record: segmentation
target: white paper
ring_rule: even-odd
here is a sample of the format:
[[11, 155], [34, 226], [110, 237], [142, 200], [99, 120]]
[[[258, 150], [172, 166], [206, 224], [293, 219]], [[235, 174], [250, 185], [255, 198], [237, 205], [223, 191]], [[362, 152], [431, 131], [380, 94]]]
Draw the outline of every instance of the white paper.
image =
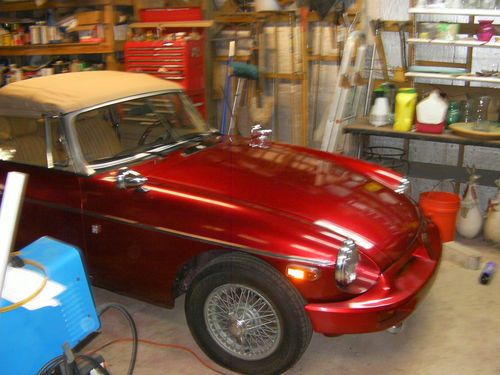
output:
[[[12, 303], [16, 303], [30, 296], [39, 288], [43, 281], [44, 276], [39, 272], [22, 268], [16, 268], [8, 266], [7, 269], [2, 297], [4, 299]], [[62, 284], [49, 280], [40, 294], [33, 299], [22, 306], [23, 307], [30, 310], [34, 310], [49, 306], [58, 306], [60, 303], [55, 297], [67, 289]]]

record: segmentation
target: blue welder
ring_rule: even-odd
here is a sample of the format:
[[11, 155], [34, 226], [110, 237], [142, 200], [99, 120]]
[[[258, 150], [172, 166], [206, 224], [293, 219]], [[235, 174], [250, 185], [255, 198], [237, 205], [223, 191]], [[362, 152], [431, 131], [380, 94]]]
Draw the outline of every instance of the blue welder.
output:
[[[80, 254], [78, 249], [48, 237], [43, 237], [21, 250], [15, 267], [9, 266], [7, 270], [3, 293], [0, 302], [0, 358], [2, 358], [2, 374], [38, 374], [44, 367], [49, 368], [65, 355], [64, 347], [72, 349], [101, 327]], [[30, 300], [20, 305], [19, 302], [38, 291], [43, 285], [41, 292]]]
[[123, 306], [112, 303], [102, 306], [98, 315], [80, 253], [77, 248], [48, 237], [41, 238], [15, 253], [11, 252], [14, 241], [27, 179], [27, 175], [16, 172], [9, 172], [4, 188], [0, 185], [2, 200], [0, 214], [0, 375], [52, 375], [56, 374], [65, 375], [109, 374], [102, 364], [103, 360], [100, 356], [91, 356], [80, 353], [75, 349], [100, 328], [99, 316], [111, 308], [118, 310], [127, 320], [130, 326], [133, 340], [132, 353], [127, 374], [131, 375], [134, 369], [137, 352], [137, 330], [132, 318]]

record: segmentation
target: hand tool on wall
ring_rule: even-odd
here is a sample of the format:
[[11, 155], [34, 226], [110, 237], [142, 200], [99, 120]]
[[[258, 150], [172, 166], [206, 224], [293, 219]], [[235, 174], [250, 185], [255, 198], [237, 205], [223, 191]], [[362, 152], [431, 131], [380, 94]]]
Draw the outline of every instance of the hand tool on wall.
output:
[[279, 130], [280, 132], [279, 125], [279, 113], [278, 109], [279, 103], [279, 84], [280, 80], [276, 77], [279, 72], [280, 68], [279, 62], [278, 37], [278, 25], [276, 20], [274, 23], [274, 63], [273, 72], [275, 76], [273, 83], [273, 111], [274, 115], [273, 128], [275, 136], [275, 140], [279, 141], [280, 139]]
[[[382, 20], [378, 19], [375, 24], [370, 23], [374, 36], [374, 41], [377, 52], [378, 57], [382, 66], [382, 71], [384, 81], [390, 81], [389, 77], [387, 61], [381, 32], [384, 30], [384, 24], [385, 24]], [[377, 26], [377, 28], [374, 27]]]
[[405, 21], [401, 21], [396, 23], [397, 24], [400, 42], [401, 66], [400, 68], [396, 68], [395, 72], [393, 76], [393, 81], [398, 82], [405, 82], [406, 80], [405, 74], [407, 71], [407, 64], [406, 41], [406, 29], [409, 23]]
[[228, 58], [226, 66], [226, 74], [224, 90], [223, 101], [223, 110], [220, 128], [222, 134], [227, 134], [227, 116], [229, 111], [230, 99], [232, 92], [231, 76], [232, 74], [231, 69], [231, 65], [233, 61], [235, 54], [235, 41], [229, 41], [229, 49]]
[[295, 31], [296, 25], [295, 18], [295, 14], [290, 13], [289, 16], [290, 40], [290, 65], [291, 69], [290, 76], [290, 110], [291, 122], [290, 120], [291, 128], [291, 142], [292, 144], [296, 142], [296, 117], [295, 84], [296, 84], [295, 79]]
[[274, 103], [274, 97], [265, 95], [265, 79], [264, 74], [266, 69], [265, 54], [266, 47], [265, 44], [265, 38], [263, 30], [263, 24], [260, 20], [257, 24], [256, 34], [257, 42], [257, 54], [258, 74], [257, 85], [254, 96], [250, 98], [249, 110], [248, 114], [250, 119], [253, 124], [259, 124], [266, 127], [269, 122], [273, 111]]
[[[380, 30], [382, 29], [383, 23], [380, 18], [375, 20], [371, 20], [370, 23], [374, 43], [373, 46], [370, 61], [369, 77], [368, 78], [367, 92], [364, 109], [364, 116], [367, 116], [370, 109], [372, 92], [373, 86], [373, 76], [375, 63], [375, 59], [378, 48], [377, 47], [377, 40], [380, 34]], [[387, 70], [386, 64], [384, 72]], [[386, 78], [384, 73], [384, 80], [389, 78]]]

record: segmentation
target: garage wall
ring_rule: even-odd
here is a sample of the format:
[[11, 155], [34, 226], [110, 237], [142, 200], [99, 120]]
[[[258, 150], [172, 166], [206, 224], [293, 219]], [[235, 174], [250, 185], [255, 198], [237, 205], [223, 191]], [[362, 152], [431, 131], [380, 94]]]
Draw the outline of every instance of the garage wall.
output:
[[[278, 110], [277, 116], [272, 115], [268, 126], [273, 128], [275, 137], [279, 141], [292, 143], [292, 124], [295, 124], [295, 133], [300, 135], [301, 84], [291, 84], [288, 80], [269, 81], [263, 86], [267, 96], [273, 97], [276, 85], [277, 95], [274, 108]], [[319, 147], [319, 142], [313, 138], [313, 131], [326, 109], [332, 97], [337, 71], [337, 64], [333, 62], [323, 61], [319, 64], [314, 62], [309, 65], [309, 122], [310, 126], [309, 145], [313, 147]], [[275, 73], [288, 73], [292, 72], [291, 43], [291, 26], [286, 22], [264, 27], [265, 63], [265, 71]], [[409, 159], [425, 163], [434, 163], [452, 166], [456, 165], [458, 153], [458, 146], [412, 140]], [[408, 20], [409, 0], [364, 0], [367, 20], [379, 18], [394, 20]], [[337, 45], [332, 39], [332, 26], [327, 23], [310, 23], [309, 45], [315, 55], [321, 48], [323, 55], [338, 53]], [[479, 168], [500, 170], [500, 151], [496, 149], [467, 146], [465, 154], [465, 164], [474, 165]], [[427, 52], [424, 48], [421, 58], [430, 59], [438, 55], [440, 60], [445, 60], [464, 63], [468, 49], [437, 46], [434, 50]], [[384, 32], [383, 37], [390, 71], [401, 65], [398, 33]], [[489, 68], [500, 61], [500, 49], [476, 50], [474, 69], [479, 70], [483, 67]], [[253, 123], [248, 115], [249, 104], [239, 110], [239, 132], [248, 136], [249, 128]], [[413, 179], [413, 194], [416, 200], [420, 192], [428, 190], [437, 182], [433, 179]], [[380, 146], [403, 147], [402, 141], [396, 139], [372, 137], [373, 145]], [[300, 71], [300, 34], [298, 25], [295, 29], [294, 63], [296, 71]], [[497, 190], [493, 187], [485, 187], [481, 186], [479, 190], [483, 208], [485, 208], [488, 200]], [[220, 63], [214, 78], [214, 87], [222, 88], [225, 75], [225, 63]], [[249, 55], [254, 46], [242, 40], [238, 43], [237, 54]], [[227, 42], [223, 41], [217, 44], [216, 52], [220, 55], [227, 54]], [[466, 17], [451, 16], [441, 19], [451, 21], [466, 21]], [[344, 31], [342, 27], [337, 27], [337, 34], [339, 41], [343, 40]], [[382, 78], [380, 65], [375, 65], [375, 77]], [[250, 87], [244, 91], [247, 95], [251, 95], [254, 83], [250, 83]], [[447, 81], [435, 80], [431, 83], [450, 83]], [[276, 46], [274, 34], [276, 31], [278, 42]], [[297, 135], [295, 144], [301, 139]], [[372, 55], [368, 48], [367, 57]]]
[[[455, 166], [458, 159], [458, 145], [419, 141], [412, 141], [411, 143], [409, 159], [425, 163], [434, 163]], [[368, 18], [373, 19], [379, 18], [391, 20], [409, 20], [408, 14], [409, 0], [371, 0], [366, 2], [366, 6]], [[465, 150], [464, 165], [474, 165], [479, 169], [499, 171], [498, 178], [500, 178], [500, 150], [491, 148], [466, 146]], [[456, 48], [445, 46], [436, 46], [431, 49], [423, 48], [418, 49], [417, 57], [426, 60], [436, 59], [442, 61], [465, 62], [467, 49], [462, 47]], [[474, 49], [473, 71], [478, 71], [482, 69], [499, 69], [500, 49]], [[400, 64], [399, 38], [397, 33], [383, 32], [384, 45], [392, 48], [385, 48], [389, 67], [394, 67]], [[413, 195], [417, 199], [420, 192], [431, 189], [436, 183], [436, 179], [420, 179], [413, 179]], [[486, 210], [488, 199], [495, 195], [496, 189], [490, 186], [479, 186], [479, 192], [482, 209]], [[372, 137], [372, 145], [402, 147], [403, 141], [391, 138]], [[452, 22], [467, 22], [468, 17], [454, 16], [441, 17], [437, 19]], [[420, 15], [419, 20], [433, 20], [437, 17]], [[427, 82], [437, 84], [450, 82], [441, 80], [431, 80]], [[484, 84], [475, 84], [479, 86], [489, 86]], [[496, 17], [496, 22], [500, 22], [500, 18]], [[436, 178], [439, 182], [439, 176], [432, 176]], [[464, 183], [460, 188], [463, 192]], [[500, 87], [497, 95], [500, 97]]]

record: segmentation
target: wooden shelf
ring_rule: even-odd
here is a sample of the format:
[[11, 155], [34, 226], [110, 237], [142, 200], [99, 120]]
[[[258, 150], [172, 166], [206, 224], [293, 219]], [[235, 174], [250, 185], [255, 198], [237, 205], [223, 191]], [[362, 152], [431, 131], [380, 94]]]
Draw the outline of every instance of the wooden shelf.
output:
[[445, 79], [450, 80], [456, 80], [472, 82], [480, 82], [489, 83], [500, 84], [500, 78], [493, 77], [489, 77], [470, 75], [458, 75], [434, 73], [410, 72], [405, 74], [407, 77], [420, 78]]
[[140, 22], [128, 24], [130, 28], [211, 28], [214, 24], [214, 20], [200, 20], [198, 21], [184, 21], [162, 22]]
[[25, 1], [5, 3], [4, 2], [0, 3], [0, 12], [6, 12], [23, 11], [39, 9], [62, 8], [72, 8], [84, 6], [101, 6], [105, 5], [122, 6], [132, 6], [134, 0], [91, 0], [85, 1], [83, 5], [82, 2], [72, 1], [56, 0], [50, 1], [50, 0], [39, 6], [36, 5], [34, 1]]
[[419, 8], [413, 7], [409, 9], [408, 13], [419, 14], [425, 14], [448, 15], [454, 15], [477, 16], [488, 16], [495, 17], [500, 16], [500, 10], [496, 9], [479, 9], [457, 8]]
[[332, 54], [328, 55], [310, 55], [306, 58], [310, 61], [323, 61], [338, 62], [339, 60], [339, 54]]
[[449, 40], [435, 39], [413, 38], [409, 38], [407, 43], [420, 44], [447, 45], [454, 46], [474, 47], [495, 48], [500, 48], [500, 42], [488, 42], [476, 40]]
[[59, 55], [76, 54], [74, 55], [83, 54], [92, 54], [111, 53], [120, 48], [118, 47], [113, 48], [110, 44], [105, 43], [62, 43], [58, 44], [30, 45], [0, 47], [0, 56], [20, 56], [32, 54], [33, 55]]
[[[252, 55], [249, 55], [241, 56], [238, 55], [233, 57], [234, 61], [241, 62], [248, 62], [252, 59]], [[217, 61], [220, 62], [224, 62], [228, 61], [228, 56], [218, 56], [214, 58], [216, 62]]]

